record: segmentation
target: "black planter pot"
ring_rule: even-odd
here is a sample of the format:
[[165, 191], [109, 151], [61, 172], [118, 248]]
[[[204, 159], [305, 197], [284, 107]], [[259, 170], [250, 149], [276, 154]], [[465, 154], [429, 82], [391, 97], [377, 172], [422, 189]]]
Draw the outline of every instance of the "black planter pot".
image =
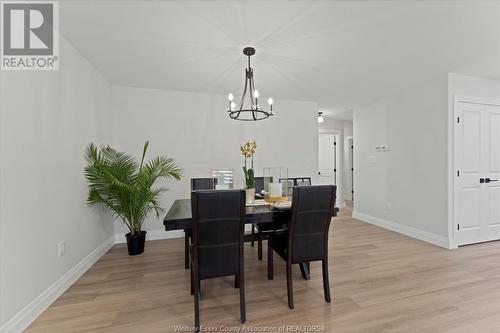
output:
[[131, 235], [131, 233], [128, 233], [124, 236], [126, 236], [128, 251], [129, 255], [132, 256], [141, 254], [145, 251], [144, 250], [146, 231], [141, 231], [140, 233], [135, 235]]

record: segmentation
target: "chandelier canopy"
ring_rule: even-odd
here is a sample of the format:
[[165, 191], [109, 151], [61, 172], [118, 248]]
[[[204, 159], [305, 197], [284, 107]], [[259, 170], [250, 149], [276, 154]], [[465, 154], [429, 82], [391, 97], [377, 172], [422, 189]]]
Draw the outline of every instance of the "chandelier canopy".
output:
[[[273, 115], [273, 99], [268, 97], [269, 111], [264, 110], [260, 104], [259, 106], [259, 91], [255, 89], [253, 70], [251, 67], [250, 58], [257, 51], [252, 47], [245, 47], [242, 53], [248, 57], [248, 67], [245, 71], [245, 83], [243, 92], [238, 108], [234, 101], [234, 97], [232, 93], [228, 94], [229, 106], [228, 113], [231, 119], [245, 121], [254, 121], [266, 119]], [[249, 105], [245, 105], [245, 99], [247, 95], [247, 90], [249, 95]]]

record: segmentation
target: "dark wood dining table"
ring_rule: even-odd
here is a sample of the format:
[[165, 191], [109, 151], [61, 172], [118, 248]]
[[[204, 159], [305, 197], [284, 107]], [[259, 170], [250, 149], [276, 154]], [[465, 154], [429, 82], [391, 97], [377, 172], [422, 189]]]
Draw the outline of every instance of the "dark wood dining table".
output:
[[[268, 205], [261, 205], [259, 206], [247, 206], [246, 209], [247, 224], [255, 224], [264, 227], [271, 224], [275, 225], [281, 223], [286, 224], [291, 216], [291, 209], [277, 209]], [[191, 229], [192, 216], [191, 207], [191, 199], [176, 199], [168, 211], [163, 221], [166, 231]], [[251, 235], [246, 235], [245, 240], [246, 242], [256, 240], [251, 238]]]
[[[291, 216], [291, 209], [278, 209], [268, 205], [261, 205], [257, 206], [246, 206], [246, 215], [247, 219], [246, 224], [250, 225], [255, 224], [258, 230], [267, 230], [264, 232], [258, 232], [254, 234], [245, 234], [245, 242], [260, 241], [266, 239], [268, 235], [277, 229], [283, 230], [286, 226]], [[191, 230], [192, 217], [191, 204], [191, 199], [176, 199], [163, 220], [164, 226], [166, 231], [181, 230], [187, 231]], [[302, 275], [305, 279], [309, 279], [309, 267], [308, 263], [302, 263], [300, 267]], [[333, 214], [336, 215], [337, 209]]]

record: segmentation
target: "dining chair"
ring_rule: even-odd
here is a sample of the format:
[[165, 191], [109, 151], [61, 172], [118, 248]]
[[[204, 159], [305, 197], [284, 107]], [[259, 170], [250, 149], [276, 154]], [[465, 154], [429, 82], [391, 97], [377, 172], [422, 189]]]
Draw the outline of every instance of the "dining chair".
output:
[[[264, 192], [266, 183], [272, 182], [273, 177], [255, 177], [255, 193], [257, 194], [261, 194], [263, 190]], [[256, 242], [258, 242], [258, 260], [262, 260], [263, 256], [263, 251], [262, 246], [263, 248], [262, 240], [260, 239]], [[266, 231], [270, 231], [268, 230], [263, 230], [262, 227], [259, 227], [252, 223], [251, 230], [252, 235], [254, 235], [256, 231], [261, 232]], [[251, 241], [251, 246], [254, 247], [254, 241]]]
[[265, 188], [265, 177], [255, 177], [255, 193], [257, 194], [261, 194], [261, 193]]
[[205, 279], [235, 275], [235, 288], [239, 288], [240, 300], [240, 315], [242, 324], [246, 319], [244, 283], [244, 258], [243, 253], [244, 245], [245, 207], [245, 190], [208, 190], [206, 191], [193, 191], [191, 195], [192, 211], [192, 244], [190, 248], [191, 252], [191, 288], [194, 295], [195, 317], [195, 328], [199, 331], [200, 324], [199, 313], [200, 289], [200, 281]]
[[215, 189], [215, 185], [217, 185], [217, 178], [213, 177], [207, 177], [203, 178], [192, 178], [190, 179], [191, 187], [191, 191], [204, 190], [210, 190]]
[[295, 177], [297, 178], [293, 178], [294, 182], [294, 186], [308, 186], [312, 185], [310, 177]]
[[[206, 190], [211, 190], [215, 189], [215, 185], [217, 184], [217, 178], [209, 177], [204, 178], [190, 178], [190, 187], [191, 191]], [[192, 232], [189, 228], [184, 230], [185, 246], [185, 269], [189, 269], [190, 262], [189, 257], [189, 252], [190, 240], [192, 236]]]
[[[265, 178], [263, 177], [255, 177], [255, 190], [256, 196], [259, 195], [261, 195], [262, 192], [265, 188]], [[255, 233], [255, 228], [256, 228], [254, 224], [252, 224], [251, 228], [251, 232], [253, 236]], [[253, 239], [251, 242], [251, 246], [254, 247], [254, 242]], [[260, 259], [262, 256], [263, 255], [260, 255]], [[259, 246], [262, 247], [262, 246], [263, 245]]]
[[328, 233], [331, 219], [334, 215], [334, 205], [336, 194], [336, 186], [328, 185], [318, 185], [316, 186], [298, 186], [293, 188], [292, 209], [292, 214], [287, 231], [282, 233], [269, 235], [268, 244], [268, 279], [273, 280], [273, 252], [276, 252], [286, 263], [288, 304], [290, 309], [294, 309], [292, 279], [292, 264], [308, 263], [314, 261], [322, 261], [323, 284], [325, 300], [329, 303], [331, 301], [330, 294], [328, 271]]

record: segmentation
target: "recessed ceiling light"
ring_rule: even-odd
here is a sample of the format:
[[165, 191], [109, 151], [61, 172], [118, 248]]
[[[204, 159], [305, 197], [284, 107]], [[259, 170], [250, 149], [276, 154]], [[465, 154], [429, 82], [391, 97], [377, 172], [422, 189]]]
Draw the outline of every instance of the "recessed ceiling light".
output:
[[318, 112], [318, 123], [320, 123], [324, 122], [324, 120], [323, 115], [322, 117], [323, 112]]

